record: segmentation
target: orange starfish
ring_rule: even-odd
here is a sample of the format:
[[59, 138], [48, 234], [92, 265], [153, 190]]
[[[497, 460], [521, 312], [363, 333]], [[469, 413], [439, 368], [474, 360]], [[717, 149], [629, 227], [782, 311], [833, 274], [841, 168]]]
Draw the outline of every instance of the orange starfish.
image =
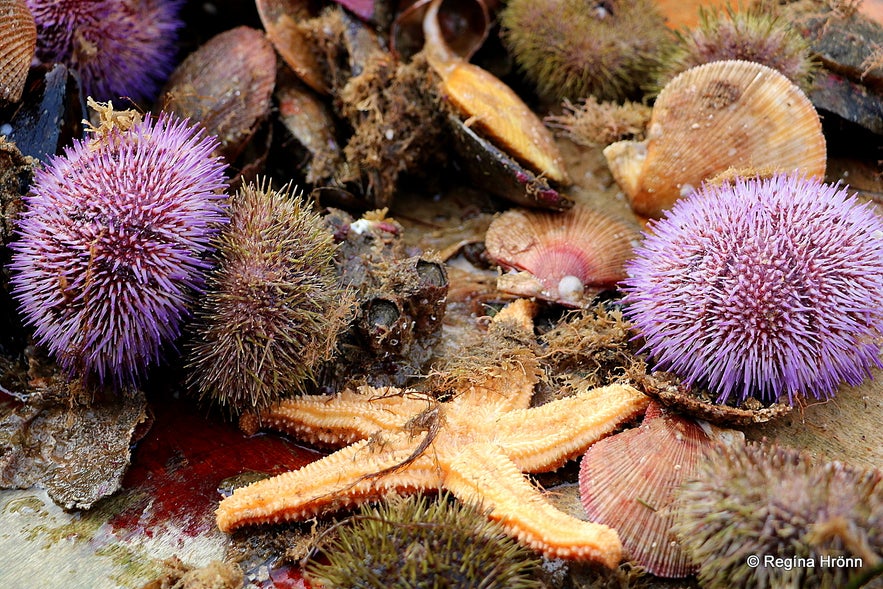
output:
[[[534, 356], [525, 350], [492, 369], [444, 403], [427, 395], [393, 388], [362, 387], [358, 392], [348, 390], [334, 396], [306, 396], [284, 401], [261, 416], [261, 423], [316, 443], [349, 445], [303, 468], [243, 487], [221, 502], [216, 514], [219, 528], [225, 532], [247, 524], [306, 519], [318, 513], [377, 499], [387, 494], [446, 488], [462, 501], [480, 505], [514, 537], [549, 556], [594, 561], [615, 568], [621, 559], [622, 547], [615, 529], [574, 518], [554, 508], [522, 473], [552, 470], [585, 451], [591, 444], [642, 412], [649, 399], [629, 385], [612, 385], [590, 390], [536, 407], [529, 407], [535, 384], [539, 381], [539, 368]], [[497, 316], [496, 321], [514, 318], [506, 309]]]

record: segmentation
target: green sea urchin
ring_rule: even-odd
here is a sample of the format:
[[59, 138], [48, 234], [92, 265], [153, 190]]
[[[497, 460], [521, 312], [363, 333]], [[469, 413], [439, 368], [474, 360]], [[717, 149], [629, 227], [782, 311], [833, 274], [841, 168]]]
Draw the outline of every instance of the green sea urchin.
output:
[[532, 0], [510, 0], [500, 15], [504, 42], [527, 77], [535, 84], [540, 95], [555, 100], [566, 98], [574, 100], [593, 95], [600, 99], [619, 100], [634, 96], [656, 66], [656, 57], [669, 41], [670, 34], [661, 15], [651, 0], [551, 0], [543, 2]]
[[681, 518], [675, 529], [694, 561], [700, 564], [699, 579], [703, 587], [740, 587], [794, 589], [844, 587], [849, 579], [862, 574], [879, 565], [883, 554], [883, 473], [873, 469], [859, 469], [837, 462], [823, 463], [793, 449], [751, 444], [734, 448], [720, 447], [706, 463], [699, 465], [696, 479], [685, 484], [680, 494]]
[[284, 190], [275, 191], [262, 184], [243, 186], [233, 201], [230, 223], [218, 239], [219, 266], [209, 280], [209, 291], [196, 312], [198, 319], [191, 345], [189, 383], [203, 397], [228, 407], [232, 413], [263, 409], [284, 395], [303, 391], [320, 362], [329, 357], [334, 349], [338, 333], [347, 326], [352, 313], [352, 297], [337, 281], [333, 264], [335, 249], [333, 238], [320, 217], [309, 210], [301, 198], [294, 198]]
[[534, 575], [539, 562], [529, 551], [507, 536], [500, 525], [487, 519], [478, 509], [461, 504], [445, 496], [430, 498], [424, 497], [395, 497], [378, 506], [363, 506], [360, 513], [340, 527], [334, 540], [322, 550], [328, 562], [311, 561], [307, 569], [309, 577], [330, 589], [359, 587], [365, 589], [425, 589], [454, 587], [462, 589], [539, 589], [544, 586]]
[[809, 91], [815, 67], [808, 42], [786, 21], [757, 8], [737, 10], [727, 6], [726, 10], [700, 8], [700, 22], [697, 27], [677, 33], [678, 40], [663, 60], [656, 78], [654, 90], [658, 91], [680, 73], [692, 67], [720, 60], [742, 60], [760, 63], [778, 71], [804, 91]]

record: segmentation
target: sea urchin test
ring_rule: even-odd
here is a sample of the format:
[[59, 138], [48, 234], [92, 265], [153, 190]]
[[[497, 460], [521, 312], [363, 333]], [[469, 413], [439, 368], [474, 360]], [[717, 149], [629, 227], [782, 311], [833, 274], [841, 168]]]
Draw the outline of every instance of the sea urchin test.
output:
[[75, 375], [97, 377], [99, 382], [123, 385], [134, 383], [150, 363], [159, 360], [162, 347], [178, 337], [195, 295], [202, 290], [211, 238], [225, 219], [225, 165], [211, 154], [218, 142], [191, 124], [166, 115], [141, 117], [131, 111], [115, 114], [110, 107], [99, 107], [103, 122], [90, 140], [78, 141], [38, 170], [18, 228], [20, 237], [14, 244], [12, 290], [28, 323], [35, 328], [35, 339], [52, 353], [63, 368]]
[[883, 217], [839, 187], [795, 174], [762, 179], [738, 179], [732, 184], [706, 185], [691, 196], [681, 200], [650, 230], [626, 267], [630, 277], [625, 282], [627, 313], [659, 368], [673, 372], [687, 382], [707, 387], [722, 402], [755, 397], [769, 402], [785, 399], [792, 404], [796, 396], [830, 397], [841, 383], [858, 384], [878, 365], [883, 322]]

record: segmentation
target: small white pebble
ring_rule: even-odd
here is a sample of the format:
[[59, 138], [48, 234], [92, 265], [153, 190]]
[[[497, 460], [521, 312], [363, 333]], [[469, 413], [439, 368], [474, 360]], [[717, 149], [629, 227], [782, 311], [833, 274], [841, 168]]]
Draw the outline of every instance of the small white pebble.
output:
[[13, 132], [13, 128], [11, 124], [7, 123], [3, 123], [5, 124], [0, 125], [0, 135], [7, 136], [8, 136]]
[[558, 293], [561, 298], [568, 301], [575, 301], [584, 293], [584, 283], [577, 277], [572, 275], [568, 275], [561, 278], [558, 285]]
[[360, 219], [350, 224], [350, 229], [359, 235], [366, 231], [370, 230], [372, 222], [364, 219]]

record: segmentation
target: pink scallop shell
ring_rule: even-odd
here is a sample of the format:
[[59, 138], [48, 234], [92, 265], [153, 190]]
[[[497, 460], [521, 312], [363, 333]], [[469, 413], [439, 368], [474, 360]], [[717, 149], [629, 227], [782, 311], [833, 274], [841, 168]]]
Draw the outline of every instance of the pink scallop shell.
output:
[[[529, 276], [524, 282], [535, 284], [534, 292], [527, 292], [523, 289], [515, 294], [534, 296], [574, 306], [582, 306], [591, 291], [595, 292], [614, 285], [626, 277], [624, 264], [631, 257], [633, 246], [639, 236], [637, 225], [579, 203], [570, 209], [561, 213], [516, 209], [510, 210], [495, 218], [489, 227], [485, 239], [488, 256], [503, 268], [525, 271]], [[564, 277], [575, 277], [585, 288], [587, 297], [571, 297], [558, 289]]]
[[671, 578], [687, 577], [699, 570], [681, 547], [677, 537], [670, 531], [678, 515], [676, 499], [679, 486], [694, 473], [697, 464], [714, 445], [742, 434], [684, 418], [667, 411], [654, 402], [649, 407], [641, 426], [601, 440], [588, 449], [581, 463], [579, 482], [582, 503], [591, 521], [600, 522], [617, 530], [628, 557], [656, 576]]

